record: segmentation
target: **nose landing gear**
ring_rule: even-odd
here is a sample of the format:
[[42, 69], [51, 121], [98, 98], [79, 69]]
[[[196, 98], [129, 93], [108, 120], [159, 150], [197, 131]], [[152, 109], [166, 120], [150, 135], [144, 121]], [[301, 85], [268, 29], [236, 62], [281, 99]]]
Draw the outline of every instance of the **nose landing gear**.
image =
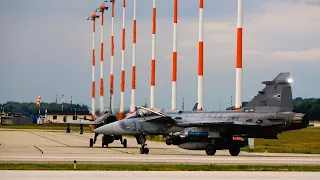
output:
[[144, 135], [140, 135], [139, 140], [141, 144], [140, 153], [141, 154], [148, 154], [149, 152], [149, 150], [146, 143], [146, 136]]

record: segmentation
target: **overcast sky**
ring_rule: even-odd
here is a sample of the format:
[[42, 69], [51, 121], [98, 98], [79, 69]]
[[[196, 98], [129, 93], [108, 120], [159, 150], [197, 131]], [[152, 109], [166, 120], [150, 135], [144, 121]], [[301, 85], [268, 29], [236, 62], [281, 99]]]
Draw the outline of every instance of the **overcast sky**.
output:
[[[65, 94], [65, 101], [69, 102], [72, 95], [74, 103], [86, 104], [91, 106], [91, 53], [92, 43], [91, 22], [85, 19], [101, 4], [100, 0], [30, 0], [26, 1], [18, 0], [9, 1], [0, 1], [0, 80], [1, 84], [0, 97], [0, 104], [8, 101], [31, 102], [36, 102], [37, 96], [41, 95], [44, 102], [55, 102], [56, 92], [61, 103], [61, 94]], [[265, 80], [271, 80], [281, 72], [290, 72], [294, 79], [293, 88], [293, 96], [306, 98], [311, 97], [319, 97], [320, 87], [319, 79], [320, 71], [320, 0], [244, 0], [243, 59], [243, 101], [248, 101], [264, 86], [260, 83]], [[230, 97], [235, 95], [235, 65], [237, 0], [205, 0], [204, 71], [204, 109], [218, 110], [220, 100], [223, 108], [231, 104]], [[198, 11], [198, 0], [180, 0], [179, 9], [178, 36], [178, 105], [180, 109], [183, 96], [185, 100], [185, 108], [190, 110], [197, 101]], [[172, 65], [173, 5], [172, 0], [157, 0], [156, 94], [156, 107], [171, 108], [171, 71]], [[149, 103], [150, 97], [151, 25], [152, 0], [138, 0], [137, 21], [137, 104]], [[129, 109], [131, 88], [132, 44], [132, 0], [127, 0], [126, 23], [127, 30], [125, 64], [126, 75], [125, 98], [125, 107]], [[120, 86], [122, 1], [118, 0], [116, 4], [115, 59], [115, 108], [119, 108]], [[110, 64], [110, 29], [111, 11], [107, 11], [105, 27], [105, 94], [108, 95]], [[96, 45], [96, 80], [99, 79], [100, 69], [99, 58], [100, 26], [97, 26]], [[96, 86], [96, 107], [99, 108], [99, 81]], [[105, 96], [105, 105], [108, 106], [108, 96]]]

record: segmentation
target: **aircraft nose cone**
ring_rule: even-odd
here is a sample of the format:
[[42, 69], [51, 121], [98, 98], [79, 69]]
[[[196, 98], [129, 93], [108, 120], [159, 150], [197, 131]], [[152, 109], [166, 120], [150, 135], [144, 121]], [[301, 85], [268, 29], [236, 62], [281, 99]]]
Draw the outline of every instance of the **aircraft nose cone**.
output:
[[94, 130], [95, 133], [103, 134], [108, 135], [113, 135], [114, 131], [113, 133], [114, 129], [113, 128], [114, 124], [112, 122], [111, 124], [107, 124], [100, 127]]

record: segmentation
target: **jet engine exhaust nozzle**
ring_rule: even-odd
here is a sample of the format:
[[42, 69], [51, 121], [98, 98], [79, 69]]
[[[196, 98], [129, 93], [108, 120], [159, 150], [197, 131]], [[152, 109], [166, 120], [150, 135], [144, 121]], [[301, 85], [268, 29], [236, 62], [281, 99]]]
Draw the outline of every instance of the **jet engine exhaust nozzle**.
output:
[[293, 116], [292, 121], [292, 128], [295, 129], [299, 129], [307, 127], [309, 124], [309, 119], [306, 114], [299, 113], [295, 113]]

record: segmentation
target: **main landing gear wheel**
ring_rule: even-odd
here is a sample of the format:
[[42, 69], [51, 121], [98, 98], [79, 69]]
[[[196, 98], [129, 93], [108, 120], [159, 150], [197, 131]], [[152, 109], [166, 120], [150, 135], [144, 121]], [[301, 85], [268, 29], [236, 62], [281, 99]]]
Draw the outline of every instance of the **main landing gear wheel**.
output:
[[127, 139], [124, 139], [122, 143], [124, 148], [127, 148]]
[[212, 146], [214, 145], [210, 144], [206, 147], [206, 154], [209, 155], [215, 155], [216, 151], [216, 149]]
[[83, 134], [83, 125], [80, 125], [80, 132], [78, 133]]
[[171, 145], [172, 143], [173, 142], [169, 139], [166, 139], [166, 143], [167, 145]]
[[71, 130], [70, 129], [70, 125], [67, 125], [66, 132], [66, 134], [70, 134]]
[[148, 154], [149, 153], [149, 149], [146, 147], [141, 147], [140, 150], [140, 154]]
[[230, 147], [229, 152], [232, 156], [238, 156], [240, 152], [240, 148], [231, 148]]
[[94, 142], [93, 144], [93, 140], [94, 139], [90, 138], [90, 147], [93, 147]]

